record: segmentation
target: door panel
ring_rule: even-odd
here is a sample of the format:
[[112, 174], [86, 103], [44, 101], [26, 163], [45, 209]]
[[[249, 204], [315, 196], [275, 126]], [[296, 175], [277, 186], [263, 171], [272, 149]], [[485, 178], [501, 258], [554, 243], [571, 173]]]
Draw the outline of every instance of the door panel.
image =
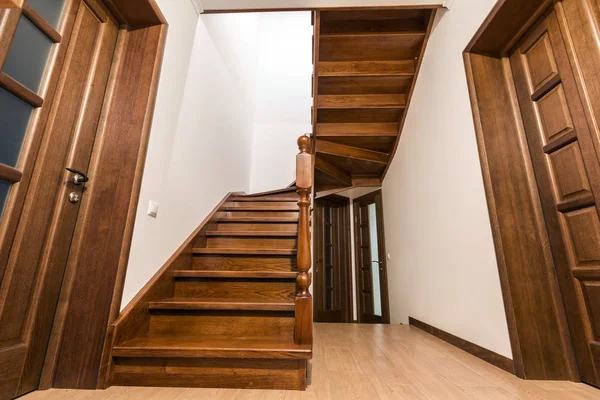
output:
[[588, 124], [556, 15], [552, 12], [524, 38], [518, 49], [512, 54], [510, 59], [526, 133], [551, 245], [581, 379], [595, 385], [600, 385], [600, 337], [598, 327], [600, 312], [600, 231], [599, 205], [596, 200], [600, 192], [600, 165], [594, 146], [593, 125]]
[[314, 317], [316, 322], [349, 322], [351, 318], [351, 289], [350, 268], [349, 203], [348, 199], [331, 196], [316, 200], [313, 223], [315, 236], [314, 247], [315, 257], [314, 308]]
[[354, 200], [355, 236], [358, 310], [359, 322], [376, 323], [389, 323], [389, 301], [387, 283], [387, 269], [383, 222], [383, 211], [381, 190]]
[[74, 203], [69, 201], [69, 193], [77, 194], [80, 199], [85, 198], [85, 185], [76, 185], [73, 181], [73, 173], [65, 171], [66, 166], [86, 171], [90, 161], [114, 50], [118, 29], [117, 24], [109, 18], [109, 13], [98, 0], [85, 0], [79, 2], [68, 49], [57, 86], [57, 94], [52, 104], [45, 105], [51, 108], [33, 173], [0, 289], [0, 342], [23, 344], [27, 349], [21, 361], [23, 367], [17, 394], [21, 394], [37, 388], [53, 321], [81, 201]]

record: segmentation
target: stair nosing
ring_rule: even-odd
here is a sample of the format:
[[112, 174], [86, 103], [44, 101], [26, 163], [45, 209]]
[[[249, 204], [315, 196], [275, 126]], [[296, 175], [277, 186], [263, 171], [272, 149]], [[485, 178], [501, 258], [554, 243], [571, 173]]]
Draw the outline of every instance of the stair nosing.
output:
[[299, 231], [223, 231], [213, 230], [205, 232], [207, 237], [297, 237]]
[[[312, 347], [309, 345], [297, 345], [291, 342], [289, 348], [276, 348], [267, 344], [263, 349], [258, 345], [246, 348], [233, 345], [229, 347], [213, 347], [203, 346], [196, 343], [196, 345], [170, 346], [130, 344], [131, 340], [114, 346], [112, 354], [113, 357], [128, 357], [143, 358], [154, 357], [163, 358], [167, 357], [182, 358], [270, 358], [293, 359], [310, 359], [312, 355]], [[158, 335], [166, 338], [170, 335]], [[229, 355], [228, 353], [238, 353]], [[182, 339], [186, 336], [180, 336]]]
[[[171, 298], [149, 302], [149, 310], [212, 310], [267, 311], [294, 311], [295, 307], [294, 299], [289, 299], [289, 301], [283, 301], [281, 300], [272, 302], [248, 299], [228, 299], [192, 298]], [[214, 301], [216, 300], [230, 300], [228, 301]], [[185, 302], [188, 305], [184, 306]]]
[[172, 275], [176, 278], [183, 278], [187, 277], [198, 278], [210, 278], [233, 279], [296, 279], [298, 272], [292, 271], [237, 271], [201, 270], [175, 270]]
[[274, 255], [293, 256], [297, 254], [297, 249], [263, 249], [241, 248], [193, 248], [191, 253], [202, 255], [204, 254], [211, 255]]

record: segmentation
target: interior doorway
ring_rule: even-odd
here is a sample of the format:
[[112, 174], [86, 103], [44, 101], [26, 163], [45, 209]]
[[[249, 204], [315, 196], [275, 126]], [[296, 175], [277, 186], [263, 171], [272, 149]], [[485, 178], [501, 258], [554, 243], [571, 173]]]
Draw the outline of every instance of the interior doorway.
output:
[[315, 322], [352, 322], [352, 284], [351, 261], [350, 210], [350, 199], [333, 195], [315, 200], [314, 220], [314, 251], [315, 257], [314, 298], [313, 309]]
[[355, 248], [356, 285], [357, 297], [357, 317], [359, 323], [390, 323], [386, 254], [383, 217], [382, 190], [377, 190], [354, 200], [354, 226]]

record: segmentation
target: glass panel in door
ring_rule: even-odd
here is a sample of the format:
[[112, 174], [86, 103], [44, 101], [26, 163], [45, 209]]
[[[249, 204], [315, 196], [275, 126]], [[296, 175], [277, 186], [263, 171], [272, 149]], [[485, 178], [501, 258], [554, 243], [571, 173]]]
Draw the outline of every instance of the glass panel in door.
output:
[[381, 260], [379, 260], [379, 250], [377, 230], [377, 221], [376, 204], [368, 204], [369, 220], [369, 231], [370, 241], [371, 261], [371, 265], [373, 288], [374, 315], [378, 316], [382, 316], [381, 298], [380, 275], [380, 266]]

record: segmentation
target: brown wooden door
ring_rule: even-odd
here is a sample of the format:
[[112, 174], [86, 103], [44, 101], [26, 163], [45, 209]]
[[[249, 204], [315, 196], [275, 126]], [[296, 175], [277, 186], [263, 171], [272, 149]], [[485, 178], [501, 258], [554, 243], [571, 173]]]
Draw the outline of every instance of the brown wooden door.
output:
[[387, 283], [387, 268], [384, 235], [382, 197], [381, 190], [354, 200], [355, 238], [355, 253], [358, 312], [359, 322], [370, 323], [389, 323], [389, 303]]
[[577, 363], [582, 381], [600, 386], [600, 234], [599, 203], [595, 200], [600, 194], [600, 165], [597, 151], [600, 147], [598, 141], [598, 131], [586, 116], [583, 94], [578, 89], [564, 40], [562, 36], [556, 14], [552, 11], [525, 37], [510, 59], [534, 170], [541, 199], [555, 265], [559, 280]]
[[[15, 54], [42, 51], [32, 43], [29, 49], [19, 38], [19, 30], [34, 29], [38, 25], [46, 24], [59, 28], [53, 41], [60, 40], [49, 48], [50, 61], [45, 69], [43, 86], [27, 88], [44, 96], [42, 105], [35, 110], [29, 128], [22, 134], [25, 144], [21, 153], [15, 156], [19, 166], [23, 166], [23, 180], [28, 184], [26, 193], [10, 190], [2, 223], [0, 279], [0, 372], [0, 398], [10, 398], [38, 388], [67, 262], [77, 262], [69, 258], [74, 231], [77, 224], [80, 207], [86, 200], [85, 183], [74, 183], [75, 174], [66, 170], [67, 167], [86, 173], [90, 164], [117, 37], [118, 26], [100, 0], [88, 0], [43, 2], [32, 0], [25, 7], [12, 44]], [[51, 3], [61, 8], [49, 11]], [[45, 15], [53, 16], [55, 21], [43, 19]], [[19, 72], [15, 71], [14, 80], [20, 80]], [[9, 74], [6, 68], [8, 59], [3, 73]], [[26, 75], [23, 84], [27, 86]]]
[[328, 197], [316, 200], [313, 222], [315, 263], [314, 290], [314, 320], [318, 322], [351, 322], [351, 283], [350, 250], [350, 226], [349, 199], [335, 196]]

